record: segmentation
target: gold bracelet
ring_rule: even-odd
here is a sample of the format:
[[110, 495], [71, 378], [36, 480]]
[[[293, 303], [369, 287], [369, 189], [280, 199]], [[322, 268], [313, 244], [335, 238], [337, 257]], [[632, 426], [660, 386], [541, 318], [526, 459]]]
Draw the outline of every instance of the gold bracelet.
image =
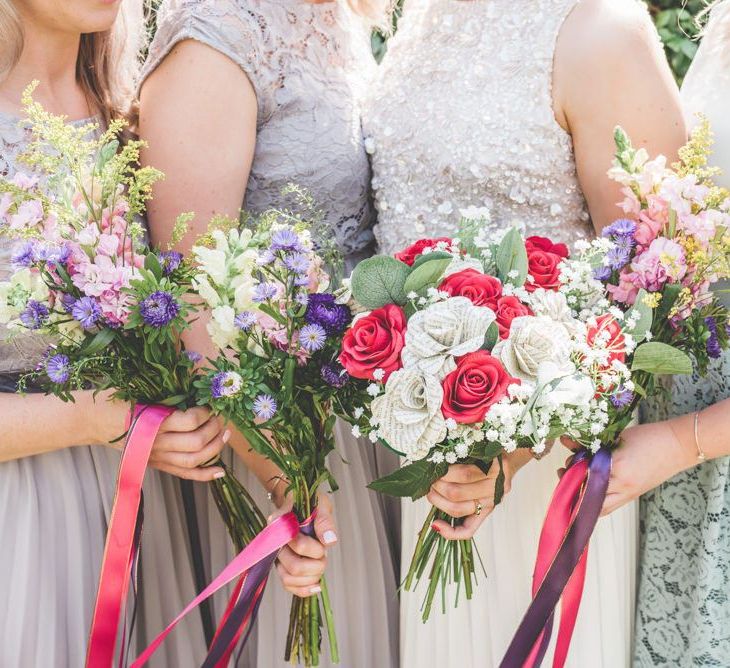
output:
[[702, 462], [706, 461], [706, 456], [700, 445], [698, 432], [699, 426], [699, 421], [700, 411], [697, 411], [694, 416], [694, 436], [696, 448], [698, 453], [697, 457], [698, 461]]

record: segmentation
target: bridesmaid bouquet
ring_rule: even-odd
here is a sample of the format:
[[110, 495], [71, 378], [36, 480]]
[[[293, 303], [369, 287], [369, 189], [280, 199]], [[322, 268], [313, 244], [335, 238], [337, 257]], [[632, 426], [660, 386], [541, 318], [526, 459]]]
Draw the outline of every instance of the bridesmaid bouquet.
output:
[[[602, 419], [573, 439], [583, 446], [559, 483], [546, 517], [534, 576], [533, 601], [509, 648], [504, 665], [519, 665], [543, 653], [550, 638], [552, 616], [545, 625], [540, 619], [545, 610], [553, 610], [562, 594], [564, 600], [555, 665], [564, 661], [578, 609], [586, 565], [587, 545], [603, 504], [610, 471], [610, 451], [620, 445], [620, 434], [633, 418], [640, 400], [661, 393], [660, 376], [692, 373], [693, 363], [699, 375], [705, 374], [709, 361], [728, 347], [728, 313], [711, 290], [713, 284], [730, 276], [728, 261], [730, 249], [730, 200], [727, 192], [712, 183], [713, 170], [707, 167], [710, 143], [709, 126], [703, 122], [680, 153], [680, 160], [670, 168], [662, 155], [650, 161], [647, 151], [634, 149], [626, 133], [618, 127], [615, 133], [617, 155], [609, 176], [623, 185], [625, 217], [605, 228], [599, 240], [575, 243], [579, 254], [573, 265], [563, 265], [564, 290], [572, 307], [586, 310], [599, 300], [603, 313], [594, 312], [584, 319], [590, 336], [596, 344], [594, 354], [584, 356], [582, 366], [599, 370], [610, 367], [615, 373], [613, 381], [597, 383]], [[606, 297], [586, 292], [573, 275], [591, 272]]]
[[[133, 404], [155, 404], [183, 409], [195, 405], [194, 368], [200, 356], [184, 349], [180, 336], [188, 326], [187, 321], [196, 311], [192, 264], [175, 251], [149, 248], [141, 221], [152, 186], [163, 174], [152, 168], [138, 166], [141, 141], [119, 141], [125, 122], [113, 120], [103, 133], [94, 123], [79, 128], [66, 123], [64, 118], [50, 114], [32, 99], [33, 85], [24, 92], [23, 103], [28, 118], [31, 141], [24, 158], [29, 174], [19, 173], [11, 180], [0, 179], [0, 233], [17, 240], [12, 253], [13, 274], [0, 285], [0, 320], [12, 330], [46, 334], [51, 345], [35, 371], [26, 374], [20, 384], [32, 382], [66, 401], [73, 401], [73, 390], [110, 390], [113, 398]], [[262, 518], [246, 491], [231, 474], [210, 484], [230, 533], [252, 537], [248, 528], [252, 519]], [[191, 216], [183, 213], [176, 222], [175, 239], [183, 237]]]
[[[565, 266], [570, 266], [567, 247], [543, 237], [523, 238], [512, 228], [499, 239], [484, 234], [484, 220], [464, 221], [460, 239], [422, 239], [393, 257], [377, 256], [357, 265], [350, 282], [352, 302], [361, 310], [344, 336], [339, 362], [360, 385], [359, 403], [343, 406], [358, 436], [362, 432], [405, 457], [401, 469], [370, 484], [373, 489], [395, 496], [421, 498], [452, 463], [474, 464], [486, 472], [493, 466], [499, 467], [495, 497], [497, 504], [503, 493], [502, 457], [518, 448], [529, 448], [539, 456], [553, 438], [568, 433], [577, 437], [590, 430], [599, 433], [606, 427], [608, 417], [600, 388], [616, 385], [617, 371], [609, 365], [588, 365], [601, 345], [600, 324], [588, 327], [585, 316], [606, 306], [601, 283], [593, 277], [591, 267], [572, 273], [571, 291], [564, 289]], [[430, 528], [436, 518], [456, 524], [460, 521], [433, 507], [422, 527], [404, 586], [411, 590], [422, 577], [429, 579], [422, 617], [428, 619], [438, 587], [444, 604], [448, 585], [456, 583], [456, 604], [462, 585], [467, 599], [472, 596], [476, 566], [473, 541], [447, 541]], [[575, 288], [598, 297], [580, 314], [571, 307]]]
[[[307, 224], [288, 213], [271, 210], [257, 219], [247, 221], [242, 229], [215, 229], [207, 242], [192, 249], [200, 267], [194, 285], [213, 313], [207, 329], [221, 353], [205, 376], [196, 382], [200, 401], [230, 419], [245, 435], [253, 449], [274, 462], [282, 472], [303, 532], [313, 536], [312, 518], [316, 512], [318, 491], [325, 482], [334, 491], [338, 487], [327, 467], [326, 457], [334, 448], [332, 404], [349, 391], [347, 375], [337, 361], [343, 332], [352, 319], [348, 307], [338, 304], [329, 289], [329, 277], [323, 269], [325, 262], [337, 259], [325, 249], [315, 251]], [[320, 596], [293, 599], [285, 655], [285, 660], [318, 666], [323, 625], [326, 629], [332, 661], [339, 659], [327, 583], [322, 577]]]

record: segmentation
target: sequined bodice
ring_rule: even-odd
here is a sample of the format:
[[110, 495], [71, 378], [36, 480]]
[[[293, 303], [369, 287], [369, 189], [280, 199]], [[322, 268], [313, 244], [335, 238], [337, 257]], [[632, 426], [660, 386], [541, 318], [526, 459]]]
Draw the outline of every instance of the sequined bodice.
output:
[[282, 189], [291, 182], [307, 190], [323, 213], [344, 254], [352, 256], [372, 248], [374, 216], [369, 195], [370, 172], [360, 125], [361, 102], [369, 76], [375, 67], [366, 26], [348, 8], [345, 1], [314, 3], [303, 0], [166, 0], [161, 5], [157, 31], [142, 74], [144, 79], [179, 41], [191, 39], [202, 42], [229, 57], [243, 69], [255, 90], [258, 106], [256, 147], [243, 207], [254, 212], [290, 203], [282, 198]]
[[533, 0], [517, 4], [512, 0], [407, 0], [398, 31], [392, 40], [365, 108], [366, 145], [372, 154], [373, 184], [378, 212], [377, 239], [383, 252], [391, 252], [422, 236], [452, 235], [460, 219], [460, 210], [472, 206], [489, 208], [495, 228], [518, 222], [531, 234], [549, 234], [567, 241], [590, 235], [591, 227], [577, 180], [571, 138], [555, 121], [552, 102], [553, 55], [560, 25], [578, 0]]

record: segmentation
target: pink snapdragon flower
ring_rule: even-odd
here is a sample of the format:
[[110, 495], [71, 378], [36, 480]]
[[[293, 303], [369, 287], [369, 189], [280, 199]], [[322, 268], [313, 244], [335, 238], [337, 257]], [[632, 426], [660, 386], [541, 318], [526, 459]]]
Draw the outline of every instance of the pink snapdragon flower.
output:
[[637, 295], [639, 291], [638, 280], [638, 276], [627, 267], [620, 272], [618, 285], [607, 284], [606, 289], [615, 301], [630, 305], [634, 304]]
[[660, 290], [666, 282], [677, 283], [685, 276], [687, 269], [685, 254], [683, 247], [673, 240], [662, 237], [652, 241], [648, 249], [636, 257], [631, 265], [631, 270], [635, 273], [638, 286], [651, 292]]

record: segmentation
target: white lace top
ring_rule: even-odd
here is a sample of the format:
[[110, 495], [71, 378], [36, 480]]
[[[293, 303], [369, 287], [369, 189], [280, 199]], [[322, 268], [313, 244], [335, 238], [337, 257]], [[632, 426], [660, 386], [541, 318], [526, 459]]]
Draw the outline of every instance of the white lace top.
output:
[[555, 44], [560, 27], [577, 0], [529, 0], [517, 3], [512, 0], [406, 0], [403, 17], [381, 66], [377, 82], [366, 105], [364, 122], [367, 148], [372, 152], [373, 184], [378, 212], [376, 236], [382, 251], [390, 253], [420, 237], [453, 234], [460, 219], [459, 210], [471, 206], [490, 208], [495, 229], [519, 221], [530, 234], [548, 234], [569, 242], [593, 233], [577, 179], [571, 139], [555, 120], [552, 102], [552, 73]]
[[181, 40], [192, 39], [207, 44], [236, 62], [250, 78], [258, 102], [257, 141], [244, 204], [248, 211], [259, 212], [273, 206], [283, 206], [281, 189], [291, 182], [307, 190], [321, 209], [339, 244], [347, 255], [359, 253], [372, 246], [373, 213], [369, 198], [370, 171], [363, 145], [360, 113], [367, 80], [375, 65], [369, 46], [368, 30], [341, 1], [313, 4], [303, 0], [167, 0], [161, 5], [156, 32], [143, 73], [144, 79]]

